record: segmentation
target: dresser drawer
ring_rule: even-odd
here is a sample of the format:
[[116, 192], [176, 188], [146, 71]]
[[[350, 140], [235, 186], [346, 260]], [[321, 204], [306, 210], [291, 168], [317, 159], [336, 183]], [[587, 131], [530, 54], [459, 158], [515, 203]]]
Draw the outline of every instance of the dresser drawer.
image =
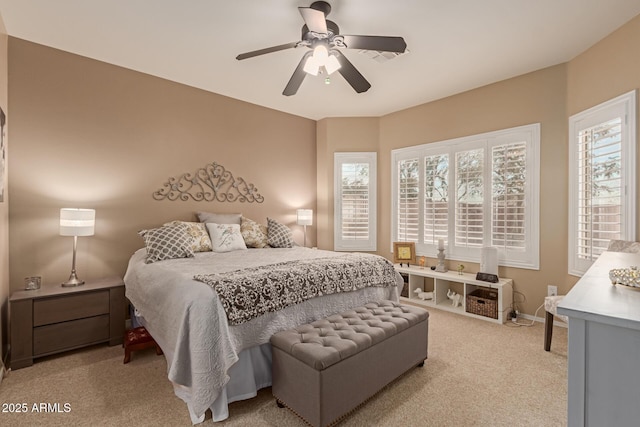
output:
[[100, 315], [109, 313], [109, 290], [101, 290], [93, 292], [84, 292], [72, 295], [67, 295], [36, 300], [33, 303], [33, 327]]
[[33, 328], [33, 350], [34, 356], [44, 355], [89, 344], [107, 341], [109, 340], [109, 314], [99, 316]]

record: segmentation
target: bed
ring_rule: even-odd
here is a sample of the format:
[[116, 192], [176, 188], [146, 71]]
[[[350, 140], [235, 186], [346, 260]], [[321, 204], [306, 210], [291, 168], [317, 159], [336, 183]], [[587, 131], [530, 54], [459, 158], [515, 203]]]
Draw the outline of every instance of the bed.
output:
[[263, 269], [296, 264], [317, 265], [341, 261], [349, 257], [391, 264], [379, 256], [363, 254], [349, 254], [298, 247], [251, 249], [223, 253], [211, 252], [198, 252], [191, 258], [172, 259], [149, 264], [145, 263], [146, 249], [140, 249], [131, 257], [125, 277], [126, 294], [139, 316], [138, 321], [145, 326], [164, 351], [168, 366], [168, 377], [174, 387], [175, 394], [186, 402], [192, 422], [196, 424], [204, 421], [206, 409], [211, 409], [213, 421], [222, 421], [228, 417], [228, 404], [234, 401], [255, 397], [258, 389], [271, 386], [271, 350], [268, 339], [276, 332], [303, 324], [374, 301], [389, 300], [397, 301], [404, 281], [396, 271], [387, 274], [385, 283], [347, 291], [343, 289], [333, 293], [319, 291], [320, 296], [313, 296], [290, 305], [263, 310], [250, 319], [239, 319], [228, 316], [228, 299], [223, 299], [224, 290], [216, 293], [214, 283], [205, 279], [241, 276], [241, 272], [253, 272]]

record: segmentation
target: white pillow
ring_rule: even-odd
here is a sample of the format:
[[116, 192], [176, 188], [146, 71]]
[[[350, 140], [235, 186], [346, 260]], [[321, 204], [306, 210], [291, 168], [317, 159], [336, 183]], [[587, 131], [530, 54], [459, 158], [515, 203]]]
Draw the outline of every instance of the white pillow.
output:
[[239, 224], [225, 224], [207, 223], [206, 226], [210, 234], [212, 245], [212, 250], [215, 252], [228, 252], [238, 250], [246, 250], [247, 248], [242, 235]]

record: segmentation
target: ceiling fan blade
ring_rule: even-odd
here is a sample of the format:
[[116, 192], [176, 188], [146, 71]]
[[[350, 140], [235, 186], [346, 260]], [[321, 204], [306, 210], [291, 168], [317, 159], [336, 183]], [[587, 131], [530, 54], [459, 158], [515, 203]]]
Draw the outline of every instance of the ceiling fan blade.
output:
[[236, 57], [237, 60], [241, 60], [261, 55], [279, 51], [284, 50], [291, 48], [295, 48], [299, 42], [293, 42], [289, 43], [271, 47], [253, 51], [240, 54]]
[[367, 91], [371, 86], [371, 85], [364, 77], [346, 57], [337, 51], [332, 51], [336, 56], [341, 65], [341, 67], [338, 71], [353, 88], [357, 93], [362, 93]]
[[402, 37], [374, 36], [350, 35], [343, 35], [344, 43], [348, 49], [360, 49], [378, 51], [382, 51], [402, 53], [405, 52], [407, 46], [406, 43]]
[[327, 34], [327, 29], [326, 18], [324, 12], [308, 7], [298, 7], [299, 11], [305, 23], [310, 31], [323, 34]]
[[304, 66], [307, 59], [313, 52], [309, 50], [302, 58], [290, 79], [283, 92], [283, 95], [290, 96], [296, 94], [299, 88], [307, 74], [304, 70]]

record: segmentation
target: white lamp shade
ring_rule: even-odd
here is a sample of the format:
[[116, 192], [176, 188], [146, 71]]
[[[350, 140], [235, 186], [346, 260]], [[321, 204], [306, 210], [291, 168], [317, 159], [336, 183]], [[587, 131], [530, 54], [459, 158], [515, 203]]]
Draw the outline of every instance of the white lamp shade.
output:
[[307, 73], [312, 75], [317, 76], [321, 65], [317, 60], [317, 59], [312, 56], [310, 56], [305, 63], [303, 70]]
[[310, 209], [298, 209], [297, 212], [297, 224], [300, 225], [312, 225], [313, 211]]
[[60, 235], [65, 236], [89, 236], [94, 235], [95, 215], [95, 209], [64, 208], [60, 210]]
[[325, 67], [327, 74], [331, 75], [334, 72], [341, 68], [341, 65], [338, 60], [336, 56], [332, 55], [327, 58], [326, 64], [325, 62]]

